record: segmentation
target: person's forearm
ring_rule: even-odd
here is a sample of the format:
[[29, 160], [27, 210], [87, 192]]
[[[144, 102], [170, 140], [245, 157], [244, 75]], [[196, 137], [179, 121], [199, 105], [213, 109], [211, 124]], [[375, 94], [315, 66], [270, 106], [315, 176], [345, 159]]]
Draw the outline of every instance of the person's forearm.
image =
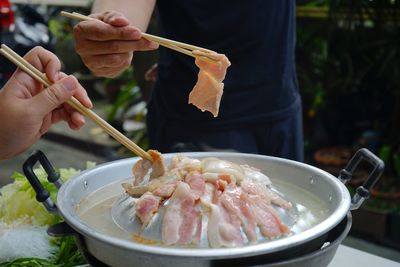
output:
[[155, 5], [156, 0], [112, 0], [114, 1], [106, 0], [96, 0], [93, 4], [92, 9], [92, 13], [96, 13], [103, 12], [108, 10], [112, 10], [117, 11], [121, 13], [129, 19], [131, 25], [136, 27], [143, 31], [146, 31]]

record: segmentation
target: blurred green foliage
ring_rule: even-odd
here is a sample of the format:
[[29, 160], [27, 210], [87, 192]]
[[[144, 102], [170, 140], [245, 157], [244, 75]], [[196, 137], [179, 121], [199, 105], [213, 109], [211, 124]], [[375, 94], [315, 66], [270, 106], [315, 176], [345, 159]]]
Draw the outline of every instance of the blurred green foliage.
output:
[[[134, 78], [134, 68], [131, 66], [118, 77], [115, 79], [104, 78], [103, 82], [104, 90], [112, 92], [108, 94], [108, 100], [110, 104], [107, 109], [107, 121], [121, 130], [133, 141], [145, 150], [149, 149], [149, 145], [145, 123], [146, 110], [141, 91], [137, 84], [137, 82]], [[133, 130], [125, 129], [124, 124], [128, 121], [136, 124], [136, 128]], [[131, 153], [123, 148], [121, 148], [122, 153]]]
[[[297, 17], [297, 43], [296, 52], [298, 77], [303, 100], [305, 141], [308, 146], [305, 150], [310, 153], [323, 146], [340, 146], [355, 147], [365, 132], [374, 132], [378, 138], [375, 152], [385, 163], [385, 172], [376, 186], [377, 190], [391, 193], [400, 191], [400, 47], [400, 0], [333, 0], [317, 1], [298, 1], [302, 16]], [[400, 213], [400, 203], [399, 199], [373, 197], [366, 202], [367, 207]]]
[[50, 18], [48, 24], [49, 30], [52, 34], [55, 40], [55, 49], [54, 53], [59, 57], [63, 65], [62, 68], [65, 73], [83, 72], [87, 72], [78, 54], [75, 52], [73, 32], [74, 21], [70, 19], [57, 15]]
[[[298, 78], [303, 99], [305, 114], [306, 138], [313, 139], [312, 133], [306, 130], [314, 129], [317, 117], [322, 122], [322, 126], [327, 134], [325, 145], [345, 145], [352, 146], [361, 135], [363, 131], [370, 130], [378, 132], [381, 144], [390, 144], [395, 151], [400, 145], [400, 82], [399, 78], [400, 72], [400, 1], [386, 0], [377, 1], [359, 0], [327, 0], [325, 1], [301, 1], [304, 5], [297, 6], [302, 9], [302, 16], [297, 18], [297, 46], [296, 50]], [[319, 11], [318, 19], [312, 16]], [[306, 17], [308, 7], [310, 16]]]

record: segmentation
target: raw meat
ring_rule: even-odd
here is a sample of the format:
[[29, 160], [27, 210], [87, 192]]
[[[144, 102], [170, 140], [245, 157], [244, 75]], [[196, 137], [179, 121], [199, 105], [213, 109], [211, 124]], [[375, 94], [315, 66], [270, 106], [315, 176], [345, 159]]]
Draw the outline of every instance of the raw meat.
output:
[[[202, 111], [208, 111], [212, 113], [214, 117], [218, 116], [221, 99], [223, 92], [224, 85], [222, 81], [225, 79], [227, 69], [231, 64], [226, 56], [222, 54], [212, 53], [206, 53], [199, 51], [192, 51], [196, 56], [195, 64], [199, 67], [198, 81], [189, 95], [189, 104], [193, 104]], [[211, 58], [216, 61], [215, 63], [203, 60], [205, 55], [209, 58]]]

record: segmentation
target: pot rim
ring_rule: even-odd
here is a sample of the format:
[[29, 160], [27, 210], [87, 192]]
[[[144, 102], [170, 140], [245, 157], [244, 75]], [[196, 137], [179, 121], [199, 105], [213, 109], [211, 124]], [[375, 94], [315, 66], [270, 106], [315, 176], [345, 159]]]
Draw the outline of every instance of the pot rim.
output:
[[[338, 191], [341, 197], [338, 202], [337, 207], [328, 217], [318, 224], [300, 233], [272, 241], [235, 248], [187, 248], [165, 247], [154, 245], [147, 245], [134, 242], [135, 241], [124, 240], [101, 233], [80, 221], [76, 213], [71, 213], [67, 207], [68, 201], [72, 201], [67, 197], [74, 184], [79, 183], [89, 175], [97, 172], [101, 173], [102, 169], [108, 168], [111, 166], [115, 167], [129, 163], [133, 164], [138, 158], [130, 158], [113, 161], [101, 164], [91, 169], [84, 171], [73, 177], [63, 184], [59, 190], [57, 196], [58, 209], [60, 214], [69, 225], [81, 234], [126, 250], [132, 250], [139, 251], [143, 253], [180, 257], [200, 257], [204, 259], [211, 258], [232, 258], [245, 255], [248, 256], [283, 250], [287, 248], [302, 244], [326, 233], [339, 223], [340, 223], [349, 211], [351, 199], [349, 192], [343, 183], [338, 179], [332, 175], [320, 169], [310, 165], [286, 159], [261, 155], [230, 152], [190, 152], [186, 153], [178, 153], [189, 157], [209, 157], [211, 156], [219, 158], [230, 157], [239, 157], [262, 159], [281, 162], [301, 168], [307, 168], [320, 177], [322, 177], [333, 187]], [[176, 153], [163, 154], [164, 158], [169, 158], [177, 154]]]

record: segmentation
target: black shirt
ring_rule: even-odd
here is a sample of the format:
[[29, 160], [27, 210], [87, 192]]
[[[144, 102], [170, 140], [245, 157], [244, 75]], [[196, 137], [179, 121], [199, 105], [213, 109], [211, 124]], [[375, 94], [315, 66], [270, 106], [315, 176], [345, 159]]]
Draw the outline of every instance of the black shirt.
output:
[[176, 125], [200, 128], [211, 126], [211, 128], [233, 128], [278, 119], [292, 113], [299, 104], [298, 86], [295, 71], [295, 0], [158, 0], [157, 4], [159, 24], [163, 35], [167, 38], [192, 44], [226, 54], [232, 65], [228, 69], [220, 109], [219, 116], [215, 119], [210, 112], [202, 112], [194, 106], [188, 103], [188, 96], [197, 80], [198, 69], [194, 63], [195, 58], [161, 47], [160, 53], [158, 78], [149, 103], [149, 112], [153, 114], [151, 118], [159, 122], [163, 121], [170, 126]]

